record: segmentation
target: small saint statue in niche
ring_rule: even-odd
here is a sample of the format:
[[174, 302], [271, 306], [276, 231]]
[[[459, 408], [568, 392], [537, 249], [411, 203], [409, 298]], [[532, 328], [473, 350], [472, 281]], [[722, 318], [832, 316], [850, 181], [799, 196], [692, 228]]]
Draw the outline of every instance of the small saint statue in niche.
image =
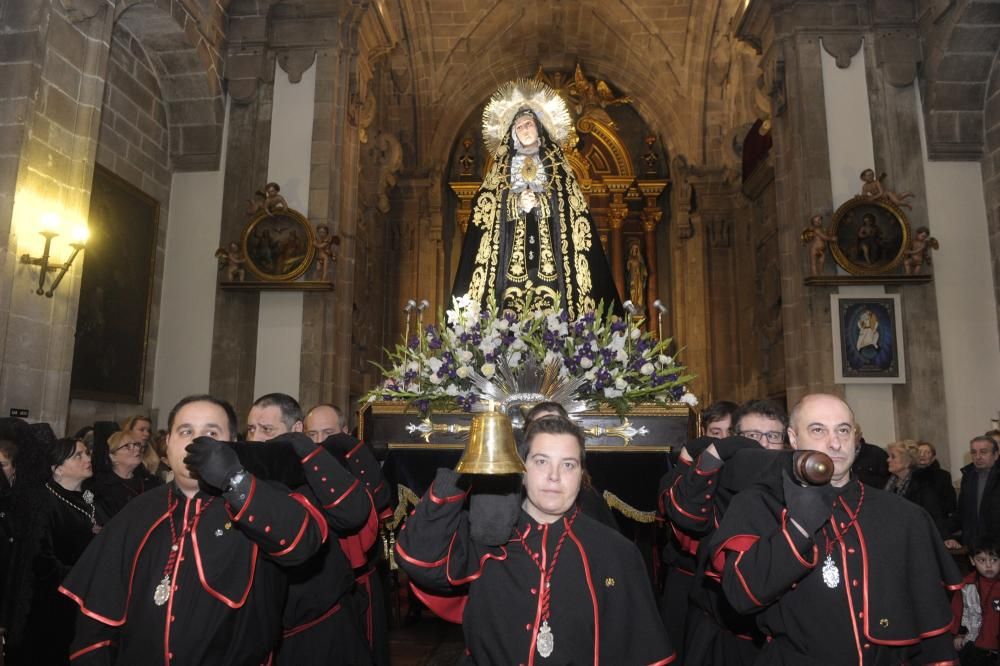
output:
[[925, 264], [929, 267], [932, 263], [931, 251], [939, 249], [940, 245], [937, 239], [931, 236], [928, 227], [923, 226], [916, 228], [914, 237], [910, 241], [909, 246], [904, 252], [904, 270], [907, 275], [915, 275], [921, 273]]
[[863, 181], [861, 195], [866, 197], [875, 201], [886, 201], [898, 207], [912, 208], [913, 207], [905, 200], [914, 196], [911, 192], [898, 193], [885, 187], [883, 183], [887, 173], [883, 172], [877, 179], [874, 170], [869, 168], [862, 171], [859, 178]]
[[244, 266], [246, 259], [240, 249], [239, 244], [235, 242], [230, 242], [228, 248], [219, 248], [214, 255], [219, 259], [220, 266], [220, 270], [225, 269], [227, 272], [227, 278], [229, 282], [241, 282], [245, 280], [245, 270]]
[[630, 247], [627, 267], [629, 300], [641, 311], [645, 310], [645, 300], [646, 286], [648, 278], [648, 270], [643, 256], [638, 243], [633, 243]]
[[314, 246], [316, 252], [315, 256], [316, 268], [319, 280], [326, 281], [328, 277], [329, 268], [331, 263], [336, 261], [336, 256], [334, 252], [334, 246], [340, 244], [340, 236], [331, 234], [329, 226], [325, 223], [317, 224]]
[[268, 182], [265, 187], [265, 191], [266, 197], [263, 203], [263, 209], [269, 216], [273, 216], [280, 212], [288, 210], [288, 205], [286, 200], [280, 193], [280, 186], [274, 182]]
[[836, 241], [836, 237], [827, 233], [823, 225], [823, 215], [816, 214], [810, 220], [810, 224], [801, 234], [802, 243], [807, 244], [810, 261], [810, 275], [815, 276], [821, 275], [824, 267], [826, 254], [828, 249], [827, 244]]

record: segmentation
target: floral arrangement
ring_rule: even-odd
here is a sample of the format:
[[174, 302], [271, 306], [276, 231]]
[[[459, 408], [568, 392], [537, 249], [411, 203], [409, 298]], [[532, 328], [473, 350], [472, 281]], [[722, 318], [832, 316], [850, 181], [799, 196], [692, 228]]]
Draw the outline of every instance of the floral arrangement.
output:
[[511, 312], [480, 311], [478, 304], [460, 296], [443, 316], [388, 354], [392, 366], [382, 369], [384, 382], [365, 396], [364, 401], [408, 401], [422, 413], [459, 407], [470, 412], [480, 398], [473, 380], [477, 375], [489, 379], [497, 372], [498, 363], [516, 368], [532, 356], [539, 367], [557, 363], [561, 377], [581, 377], [583, 381], [576, 393], [576, 399], [594, 405], [608, 405], [623, 415], [634, 403], [682, 401], [694, 407], [698, 401], [684, 385], [694, 378], [668, 354], [670, 339], [658, 341], [600, 305], [595, 312], [589, 312], [571, 323], [566, 311], [532, 312], [528, 303], [521, 318]]

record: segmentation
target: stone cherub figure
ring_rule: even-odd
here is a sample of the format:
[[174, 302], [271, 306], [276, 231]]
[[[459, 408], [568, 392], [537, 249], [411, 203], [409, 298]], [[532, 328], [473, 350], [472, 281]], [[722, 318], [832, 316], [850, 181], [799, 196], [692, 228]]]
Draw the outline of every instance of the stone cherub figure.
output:
[[911, 209], [913, 207], [905, 200], [914, 196], [911, 192], [898, 193], [885, 187], [882, 182], [886, 177], [884, 171], [877, 179], [874, 170], [869, 168], [862, 171], [860, 177], [864, 184], [862, 185], [861, 195], [876, 201], [887, 201], [896, 206]]
[[280, 186], [274, 182], [268, 182], [265, 187], [265, 191], [266, 197], [263, 203], [263, 209], [269, 216], [273, 216], [277, 213], [288, 209], [288, 205], [286, 200], [280, 193]]
[[921, 274], [924, 264], [930, 266], [932, 262], [931, 251], [939, 249], [940, 245], [937, 239], [931, 236], [928, 227], [922, 226], [916, 229], [914, 237], [910, 241], [909, 246], [904, 252], [904, 259], [903, 263], [905, 274], [910, 275]]
[[320, 223], [316, 228], [316, 235], [314, 243], [314, 247], [316, 252], [316, 262], [317, 272], [320, 280], [326, 281], [330, 263], [336, 261], [336, 256], [333, 247], [340, 244], [340, 236], [331, 234], [328, 225]]
[[810, 275], [815, 276], [822, 274], [824, 266], [828, 243], [837, 241], [836, 237], [827, 233], [823, 226], [823, 216], [816, 214], [810, 220], [810, 225], [801, 234], [802, 243], [809, 245], [808, 249], [810, 260]]
[[219, 259], [220, 269], [226, 269], [228, 281], [233, 282], [239, 281], [240, 282], [244, 281], [246, 272], [244, 266], [246, 259], [240, 249], [239, 245], [235, 242], [230, 242], [228, 248], [219, 248], [214, 255]]

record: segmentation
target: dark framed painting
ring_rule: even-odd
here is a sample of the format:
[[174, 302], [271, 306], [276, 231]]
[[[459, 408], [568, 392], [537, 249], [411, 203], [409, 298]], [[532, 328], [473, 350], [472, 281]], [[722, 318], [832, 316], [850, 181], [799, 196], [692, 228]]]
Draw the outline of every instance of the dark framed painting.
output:
[[833, 215], [831, 234], [836, 240], [831, 245], [831, 251], [836, 262], [850, 274], [868, 276], [885, 274], [896, 270], [903, 260], [910, 240], [910, 229], [905, 215], [900, 208], [886, 201], [878, 201], [859, 195], [842, 204]]
[[156, 200], [97, 164], [95, 168], [88, 221], [90, 235], [84, 255], [71, 380], [71, 397], [103, 401], [142, 404], [146, 356], [156, 250], [159, 204]]
[[833, 293], [831, 297], [831, 312], [833, 316], [833, 334], [835, 382], [840, 383], [906, 383], [900, 299], [900, 295], [895, 294], [866, 298], [844, 297]]
[[312, 264], [315, 252], [315, 240], [312, 227], [302, 214], [294, 210], [286, 208], [271, 213], [262, 210], [246, 225], [241, 241], [241, 247], [248, 269], [262, 281], [292, 281], [303, 275]]

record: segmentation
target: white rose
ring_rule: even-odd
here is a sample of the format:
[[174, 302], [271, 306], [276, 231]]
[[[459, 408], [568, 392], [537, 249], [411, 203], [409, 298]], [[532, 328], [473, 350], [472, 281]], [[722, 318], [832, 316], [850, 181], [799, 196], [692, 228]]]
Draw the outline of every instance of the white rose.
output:
[[627, 382], [622, 378], [618, 378], [615, 382], [615, 387], [623, 392], [628, 386]]
[[583, 357], [580, 361], [580, 367], [587, 369], [593, 367], [593, 361], [588, 357]]
[[680, 398], [680, 401], [687, 404], [692, 407], [696, 406], [698, 403], [698, 401], [694, 394], [687, 392]]
[[642, 365], [640, 369], [640, 373], [644, 375], [652, 375], [655, 369], [652, 363], [647, 362]]
[[665, 355], [661, 354], [658, 358], [659, 363], [664, 366], [670, 365], [673, 361], [672, 357]]
[[437, 385], [441, 384], [442, 380], [444, 379], [436, 374], [432, 374], [429, 378], [429, 380], [432, 384]]
[[463, 363], [467, 363], [473, 360], [473, 353], [468, 350], [460, 350], [458, 353], [458, 359]]
[[427, 365], [429, 369], [431, 374], [435, 374], [439, 370], [442, 365], [442, 360], [438, 358], [431, 358], [427, 360]]
[[461, 379], [466, 379], [469, 375], [471, 371], [470, 367], [466, 365], [463, 365], [457, 368], [456, 373], [457, 377]]
[[615, 360], [623, 364], [628, 361], [628, 355], [624, 349], [617, 349], [615, 356]]
[[488, 378], [492, 377], [495, 373], [496, 369], [495, 365], [492, 363], [484, 363], [480, 369], [481, 374], [485, 377]]
[[449, 384], [445, 389], [445, 393], [450, 396], [456, 396], [460, 394], [460, 391], [457, 385], [453, 384]]
[[593, 382], [596, 378], [596, 371], [594, 370], [590, 370], [584, 374], [584, 379], [590, 382]]
[[604, 390], [604, 395], [608, 398], [614, 398], [619, 397], [623, 395], [622, 391], [607, 386]]
[[641, 335], [641, 331], [637, 328], [632, 328], [630, 332], [630, 337], [634, 340], [638, 340]]

